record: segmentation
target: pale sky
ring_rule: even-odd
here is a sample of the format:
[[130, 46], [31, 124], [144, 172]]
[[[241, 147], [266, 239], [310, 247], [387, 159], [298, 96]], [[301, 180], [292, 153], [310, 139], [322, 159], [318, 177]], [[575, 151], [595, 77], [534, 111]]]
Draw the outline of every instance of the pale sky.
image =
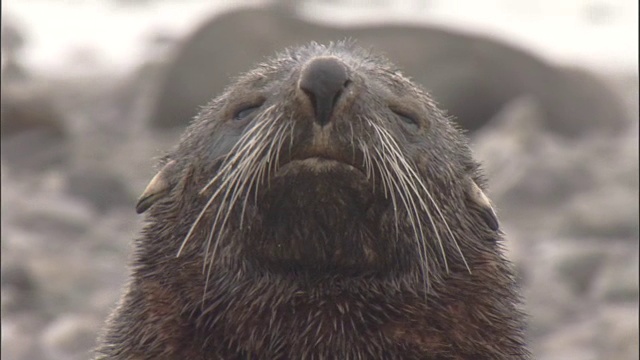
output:
[[[525, 1], [505, 0], [432, 0], [426, 10], [416, 11], [414, 5], [422, 1], [391, 1], [392, 9], [363, 8], [364, 1], [348, 1], [352, 6], [338, 8], [320, 4], [308, 7], [305, 13], [327, 22], [352, 24], [375, 21], [425, 23], [433, 23], [452, 28], [491, 34], [523, 47], [530, 48], [549, 60], [557, 63], [578, 64], [607, 71], [637, 71], [638, 57], [638, 0], [529, 0]], [[200, 22], [218, 11], [224, 1], [162, 1], [142, 7], [118, 7], [108, 0], [6, 0], [2, 2], [3, 17], [10, 16], [25, 29], [32, 46], [25, 50], [24, 60], [34, 72], [48, 72], [69, 71], [67, 64], [74, 58], [83, 58], [88, 70], [99, 68], [109, 71], [126, 71], [132, 68], [146, 50], [140, 43], [153, 29], [160, 28], [178, 34], [188, 31], [190, 24]], [[602, 16], [601, 22], [594, 25], [587, 20], [589, 8], [604, 3], [611, 10]], [[76, 65], [75, 70], [82, 71], [82, 65]]]

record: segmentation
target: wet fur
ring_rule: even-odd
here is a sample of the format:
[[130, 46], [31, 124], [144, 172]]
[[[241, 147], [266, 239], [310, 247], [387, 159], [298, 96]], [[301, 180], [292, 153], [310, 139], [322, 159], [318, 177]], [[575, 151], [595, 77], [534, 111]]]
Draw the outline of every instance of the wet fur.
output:
[[[483, 194], [484, 180], [465, 140], [425, 91], [413, 84], [384, 59], [347, 43], [325, 46], [314, 44], [286, 51], [237, 79], [222, 95], [207, 105], [186, 132], [177, 147], [163, 160], [162, 191], [153, 189], [143, 236], [136, 241], [131, 278], [119, 305], [109, 320], [97, 351], [97, 359], [528, 359], [523, 339], [523, 320], [510, 264], [504, 259], [496, 217]], [[318, 56], [336, 56], [349, 68], [353, 85], [336, 108], [330, 129], [314, 128], [312, 114], [296, 92], [295, 80], [306, 61]], [[260, 105], [246, 122], [233, 121], [234, 114], [245, 106]], [[405, 114], [417, 123], [409, 123], [397, 114]]]

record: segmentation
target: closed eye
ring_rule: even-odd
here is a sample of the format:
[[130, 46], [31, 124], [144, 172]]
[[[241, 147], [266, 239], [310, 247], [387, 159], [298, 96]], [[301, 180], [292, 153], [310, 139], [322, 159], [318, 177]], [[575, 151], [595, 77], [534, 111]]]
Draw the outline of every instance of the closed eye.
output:
[[237, 111], [233, 117], [234, 120], [238, 121], [242, 121], [250, 117], [256, 110], [260, 108], [262, 104], [258, 104], [260, 105], [255, 105], [245, 106], [241, 108]]
[[392, 112], [397, 116], [404, 122], [410, 125], [419, 126], [419, 122], [416, 117], [406, 113], [406, 112], [395, 109], [391, 109]]

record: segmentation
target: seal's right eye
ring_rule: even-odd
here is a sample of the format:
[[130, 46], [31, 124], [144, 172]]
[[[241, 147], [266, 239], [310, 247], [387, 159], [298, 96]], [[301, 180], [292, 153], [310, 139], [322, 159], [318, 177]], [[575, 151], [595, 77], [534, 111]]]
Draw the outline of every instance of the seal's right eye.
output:
[[241, 108], [236, 112], [233, 118], [233, 119], [237, 121], [241, 121], [246, 119], [256, 110], [262, 105], [260, 104], [258, 105], [252, 105]]

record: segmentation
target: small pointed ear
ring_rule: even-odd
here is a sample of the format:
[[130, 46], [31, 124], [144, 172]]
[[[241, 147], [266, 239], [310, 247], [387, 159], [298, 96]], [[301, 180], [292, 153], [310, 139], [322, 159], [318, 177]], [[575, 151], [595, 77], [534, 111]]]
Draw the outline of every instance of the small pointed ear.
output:
[[151, 180], [139, 198], [136, 207], [136, 211], [139, 215], [147, 210], [160, 199], [167, 195], [171, 189], [170, 175], [172, 175], [176, 167], [176, 161], [172, 160], [165, 164], [162, 168]]
[[491, 230], [496, 231], [499, 229], [499, 225], [498, 221], [497, 216], [489, 199], [475, 181], [469, 178], [467, 193], [469, 200], [475, 204], [480, 211], [482, 217]]

